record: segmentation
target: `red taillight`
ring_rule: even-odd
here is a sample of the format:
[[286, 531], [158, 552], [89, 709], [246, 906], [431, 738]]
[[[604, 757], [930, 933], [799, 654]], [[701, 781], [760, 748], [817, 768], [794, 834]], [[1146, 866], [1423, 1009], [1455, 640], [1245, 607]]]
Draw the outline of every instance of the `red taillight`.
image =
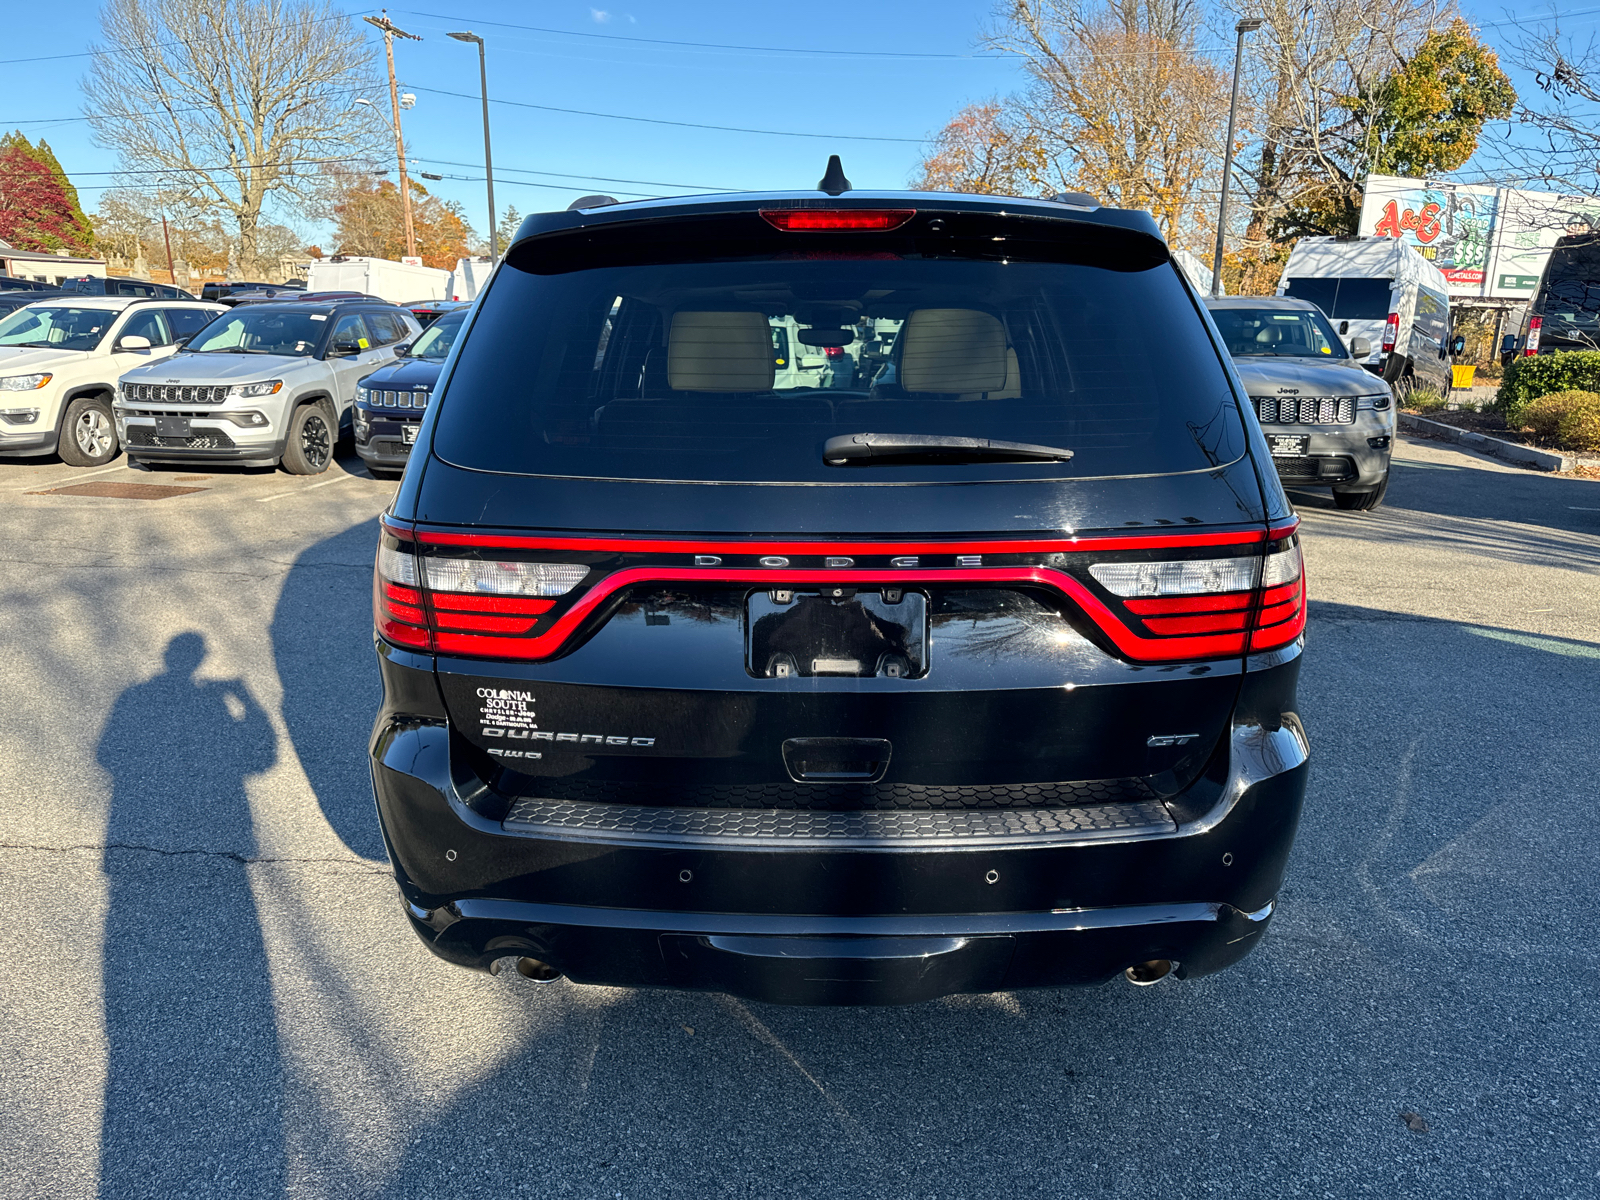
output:
[[[635, 587], [670, 585], [767, 588], [777, 585], [1032, 587], [1050, 589], [1081, 613], [1117, 655], [1133, 663], [1170, 663], [1228, 657], [1290, 645], [1305, 628], [1305, 602], [1295, 520], [1270, 529], [956, 542], [774, 542], [509, 535], [416, 530], [386, 523], [377, 563], [373, 606], [379, 634], [395, 645], [464, 656], [539, 662], [562, 654]], [[1150, 561], [1151, 551], [1197, 554]], [[570, 554], [583, 554], [585, 563], [549, 561]], [[656, 562], [628, 564], [633, 556], [654, 557]]]
[[[374, 616], [379, 633], [397, 644], [422, 649], [492, 654], [499, 638], [523, 639], [555, 605], [555, 598], [574, 588], [589, 571], [582, 565], [448, 558], [420, 559], [406, 543], [392, 544], [380, 544], [374, 583]], [[507, 649], [516, 658], [519, 643], [514, 641]]]
[[1399, 323], [1398, 313], [1390, 313], [1387, 318], [1382, 339], [1382, 350], [1386, 353], [1393, 352], [1398, 341]]
[[1540, 343], [1543, 318], [1535, 316], [1529, 319], [1529, 331], [1523, 354], [1527, 356], [1536, 356]]
[[1274, 530], [1268, 554], [1214, 559], [1175, 560], [1168, 562], [1114, 562], [1093, 564], [1088, 570], [1127, 615], [1119, 623], [1140, 639], [1132, 645], [1119, 636], [1121, 631], [1106, 630], [1126, 657], [1139, 661], [1179, 661], [1273, 649], [1293, 642], [1305, 628], [1303, 560], [1292, 525]]
[[819, 231], [886, 231], [898, 228], [915, 216], [915, 209], [874, 210], [862, 209], [788, 209], [784, 210], [760, 210], [760, 216], [777, 229], [792, 232]]
[[827, 346], [823, 348], [825, 357], [829, 359], [836, 359], [844, 356], [844, 348], [836, 346]]

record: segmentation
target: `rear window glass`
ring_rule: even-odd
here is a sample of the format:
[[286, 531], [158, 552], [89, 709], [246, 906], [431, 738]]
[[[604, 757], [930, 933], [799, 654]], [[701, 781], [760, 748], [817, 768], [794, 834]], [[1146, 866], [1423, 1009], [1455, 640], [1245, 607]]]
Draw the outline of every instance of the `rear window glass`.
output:
[[1328, 316], [1336, 320], [1366, 319], [1383, 321], [1390, 311], [1391, 281], [1387, 279], [1337, 278], [1320, 278], [1303, 277], [1290, 279], [1285, 294], [1292, 298], [1306, 300], [1318, 306]]
[[1565, 240], [1557, 244], [1546, 267], [1542, 287], [1533, 311], [1554, 323], [1592, 329], [1600, 322], [1600, 240], [1563, 244]]
[[[1232, 461], [1244, 453], [1243, 429], [1222, 363], [1170, 262], [1134, 270], [1056, 263], [921, 258], [906, 252], [807, 253], [801, 241], [794, 253], [733, 261], [659, 262], [533, 274], [511, 259], [503, 265], [458, 355], [438, 419], [434, 451], [457, 465], [493, 471], [602, 478], [836, 483], [1058, 478], [1196, 470]], [[830, 468], [821, 453], [829, 437], [869, 432], [977, 437], [1068, 448], [1076, 455], [1067, 463], [904, 463]]]

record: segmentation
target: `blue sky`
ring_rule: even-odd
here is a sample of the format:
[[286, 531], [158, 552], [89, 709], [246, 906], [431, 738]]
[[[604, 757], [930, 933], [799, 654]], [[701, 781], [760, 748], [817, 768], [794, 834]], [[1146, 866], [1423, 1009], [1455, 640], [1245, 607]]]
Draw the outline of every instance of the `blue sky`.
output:
[[[397, 71], [418, 102], [403, 120], [418, 170], [475, 178], [428, 184], [437, 195], [462, 201], [475, 228], [485, 228], [476, 48], [448, 39], [447, 30], [472, 29], [489, 42], [490, 96], [496, 100], [778, 132], [742, 133], [553, 112], [501, 103], [491, 106], [499, 208], [559, 208], [584, 193], [639, 194], [813, 185], [831, 152], [842, 153], [847, 173], [857, 185], [899, 187], [914, 173], [926, 140], [962, 105], [1016, 89], [1023, 83], [1014, 60], [987, 56], [976, 42], [992, 11], [987, 0], [904, 0], [868, 5], [855, 0], [811, 0], [803, 6], [705, 0], [603, 0], [599, 3], [397, 0], [390, 19], [426, 40], [397, 43]], [[8, 6], [2, 57], [32, 57], [4, 64], [7, 84], [0, 97], [0, 131], [17, 128], [51, 143], [91, 212], [117, 164], [113, 154], [93, 144], [81, 114], [79, 83], [99, 28], [96, 7]], [[1469, 0], [1462, 7], [1479, 23], [1505, 21], [1501, 4]], [[1594, 29], [1600, 9], [1581, 4], [1563, 24], [1578, 31]], [[667, 42], [767, 48], [731, 50]], [[1490, 25], [1485, 31], [1492, 45], [1505, 31]]]

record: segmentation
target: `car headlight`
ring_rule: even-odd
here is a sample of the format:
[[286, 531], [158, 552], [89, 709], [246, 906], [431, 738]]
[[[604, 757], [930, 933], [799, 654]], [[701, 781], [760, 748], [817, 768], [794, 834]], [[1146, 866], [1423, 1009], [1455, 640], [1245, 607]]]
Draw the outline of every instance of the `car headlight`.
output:
[[21, 391], [36, 390], [43, 387], [50, 382], [53, 377], [52, 373], [36, 373], [38, 374], [19, 375], [0, 377], [0, 391]]
[[1390, 409], [1392, 402], [1392, 398], [1388, 393], [1357, 397], [1357, 411], [1384, 411]]
[[356, 390], [356, 400], [362, 403], [366, 403], [369, 398], [369, 389], [364, 386], [358, 386]]
[[255, 383], [235, 385], [229, 389], [229, 399], [257, 398], [274, 394], [282, 389], [282, 381], [276, 380]]
[[0, 410], [0, 418], [10, 424], [33, 424], [38, 418], [41, 411], [37, 408], [13, 408]]

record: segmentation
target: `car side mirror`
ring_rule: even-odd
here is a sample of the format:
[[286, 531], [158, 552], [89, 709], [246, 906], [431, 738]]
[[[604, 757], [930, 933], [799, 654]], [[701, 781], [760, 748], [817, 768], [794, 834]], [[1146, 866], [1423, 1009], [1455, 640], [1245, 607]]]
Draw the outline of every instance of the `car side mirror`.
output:
[[360, 347], [354, 342], [335, 342], [330, 347], [328, 353], [330, 357], [350, 357], [360, 353]]
[[188, 343], [193, 339], [193, 334], [179, 336], [174, 342], [174, 346], [180, 349], [186, 347]]
[[1369, 339], [1358, 335], [1350, 341], [1350, 352], [1353, 358], [1360, 360], [1371, 356], [1372, 348]]
[[1451, 339], [1449, 348], [1452, 356], [1458, 356], [1464, 353], [1465, 349], [1465, 340], [1463, 335], [1457, 335]]
[[1516, 335], [1508, 334], [1503, 337], [1501, 345], [1501, 352], [1504, 354], [1509, 354], [1514, 352], [1516, 348]]
[[404, 341], [395, 345], [393, 349], [396, 357], [404, 357], [409, 355], [411, 349], [412, 343], [408, 341]]
[[120, 338], [117, 344], [119, 350], [133, 351], [151, 349], [152, 345], [151, 341], [146, 337], [138, 335], [128, 335]]

